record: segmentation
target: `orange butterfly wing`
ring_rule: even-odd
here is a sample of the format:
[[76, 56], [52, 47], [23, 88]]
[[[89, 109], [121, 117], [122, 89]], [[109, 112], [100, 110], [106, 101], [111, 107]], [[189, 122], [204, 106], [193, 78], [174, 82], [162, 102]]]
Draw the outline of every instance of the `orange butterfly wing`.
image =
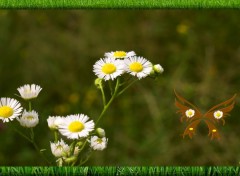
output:
[[[221, 138], [220, 137], [218, 130], [214, 124], [217, 124], [215, 123], [220, 121], [218, 120], [222, 120], [224, 126], [225, 122], [224, 118], [230, 115], [229, 112], [234, 108], [236, 93], [233, 97], [217, 105], [216, 105], [209, 110], [209, 111], [205, 113], [203, 117], [206, 117], [207, 121], [206, 119], [205, 121], [207, 125], [209, 130], [209, 134], [207, 135], [211, 136], [211, 139], [217, 138]], [[219, 113], [219, 115], [216, 114]]]
[[[176, 112], [179, 113], [182, 115], [180, 121], [181, 119], [181, 123], [185, 118], [187, 122], [190, 119], [190, 122], [195, 119], [200, 118], [202, 115], [198, 108], [188, 101], [182, 97], [174, 90], [175, 94], [177, 98], [176, 100], [175, 98], [175, 105], [179, 110]], [[191, 109], [195, 111], [195, 113], [192, 118], [187, 117], [186, 115], [186, 111], [188, 110]]]
[[[236, 93], [233, 97], [213, 107], [207, 112], [204, 114], [204, 118], [205, 117], [210, 120], [214, 123], [219, 122], [219, 120], [222, 120], [224, 126], [225, 122], [224, 118], [230, 115], [229, 113], [234, 107], [235, 103], [234, 99], [235, 101]], [[218, 118], [217, 117], [217, 110], [220, 114]]]

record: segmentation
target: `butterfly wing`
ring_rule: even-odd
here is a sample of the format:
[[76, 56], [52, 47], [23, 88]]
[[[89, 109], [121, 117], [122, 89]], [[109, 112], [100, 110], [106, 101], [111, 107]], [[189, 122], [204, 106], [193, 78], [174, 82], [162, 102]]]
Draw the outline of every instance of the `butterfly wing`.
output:
[[[202, 115], [198, 108], [184, 98], [182, 97], [174, 90], [175, 94], [177, 99], [175, 99], [175, 105], [178, 109], [177, 113], [181, 114], [181, 119], [180, 117], [181, 123], [185, 118], [187, 122], [189, 119], [190, 121], [190, 122], [195, 119], [200, 118]], [[189, 111], [189, 110], [193, 112], [191, 117], [189, 116], [187, 116], [187, 111]]]
[[213, 107], [207, 112], [204, 114], [204, 118], [205, 117], [214, 123], [219, 122], [219, 120], [222, 120], [224, 126], [225, 122], [224, 118], [230, 115], [231, 114], [229, 114], [234, 107], [235, 103], [236, 93], [233, 97]]
[[192, 140], [193, 135], [195, 135], [196, 130], [197, 126], [200, 122], [202, 120], [198, 119], [194, 121], [187, 126], [183, 134], [183, 139], [187, 134]]

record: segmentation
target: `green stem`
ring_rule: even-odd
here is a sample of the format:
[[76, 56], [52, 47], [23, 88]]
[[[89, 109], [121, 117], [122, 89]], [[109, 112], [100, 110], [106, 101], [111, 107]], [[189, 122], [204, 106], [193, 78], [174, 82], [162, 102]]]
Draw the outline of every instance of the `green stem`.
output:
[[70, 156], [73, 156], [75, 149], [75, 148], [77, 141], [75, 139], [72, 144], [70, 145], [72, 145], [70, 153]]
[[119, 87], [119, 82], [120, 82], [118, 78], [117, 81], [114, 92], [110, 100], [109, 101], [104, 107], [101, 113], [96, 122], [96, 126], [95, 124], [96, 127], [102, 117], [105, 113], [106, 111], [109, 107], [113, 101], [117, 94]]
[[29, 101], [29, 110], [30, 112], [32, 108], [31, 101]]
[[104, 90], [102, 84], [100, 84], [100, 89], [102, 94], [103, 106], [107, 105], [106, 104], [106, 100]]
[[127, 86], [116, 95], [118, 96], [120, 95], [131, 86], [136, 82], [139, 80], [137, 79], [136, 79], [133, 81]]
[[108, 82], [111, 94], [112, 96], [113, 92], [112, 81], [110, 79]]
[[34, 133], [32, 127], [31, 129], [31, 134], [30, 132], [31, 137], [32, 138], [30, 138], [21, 132], [16, 129], [14, 129], [15, 131], [31, 143], [32, 143], [36, 151], [39, 152], [39, 153], [48, 164], [51, 164], [51, 162], [45, 157], [43, 153], [41, 153], [39, 148], [35, 142], [34, 141]]
[[86, 158], [86, 159], [82, 161], [81, 159], [79, 166], [83, 165], [86, 161], [87, 162], [90, 157], [92, 153], [92, 151]]
[[55, 129], [54, 134], [54, 142], [57, 143], [58, 139], [58, 133]]

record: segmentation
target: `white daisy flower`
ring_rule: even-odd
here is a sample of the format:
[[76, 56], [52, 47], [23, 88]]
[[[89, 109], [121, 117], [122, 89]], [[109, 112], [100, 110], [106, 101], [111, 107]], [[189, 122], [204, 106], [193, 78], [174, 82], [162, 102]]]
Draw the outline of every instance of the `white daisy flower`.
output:
[[124, 71], [124, 65], [122, 60], [120, 60], [112, 58], [104, 58], [99, 60], [94, 64], [93, 69], [93, 71], [98, 77], [103, 79], [106, 80], [112, 79], [113, 80], [118, 76], [120, 76]]
[[78, 139], [82, 137], [87, 137], [92, 130], [93, 130], [95, 125], [94, 124], [93, 120], [87, 122], [87, 121], [89, 118], [89, 117], [83, 114], [79, 114], [75, 115], [70, 115], [65, 118], [63, 123], [59, 125], [59, 132], [64, 136], [65, 136], [70, 139]]
[[188, 109], [185, 113], [188, 118], [190, 118], [194, 116], [195, 112], [193, 109]]
[[126, 71], [130, 73], [131, 75], [139, 77], [137, 78], [139, 79], [143, 78], [147, 76], [151, 73], [152, 69], [152, 63], [145, 59], [146, 58], [141, 57], [133, 56], [135, 57], [131, 57], [124, 60], [125, 66]]
[[28, 113], [25, 109], [21, 117], [19, 118], [18, 119], [19, 122], [21, 126], [29, 128], [35, 127], [39, 122], [38, 113], [33, 110], [29, 112]]
[[48, 120], [47, 118], [48, 125], [51, 130], [58, 130], [59, 125], [63, 123], [64, 121], [64, 117], [58, 116], [49, 116]]
[[108, 139], [106, 137], [100, 138], [97, 136], [92, 136], [89, 142], [90, 142], [90, 147], [94, 149], [92, 150], [102, 150], [106, 148]]
[[217, 120], [218, 119], [222, 118], [223, 114], [223, 112], [219, 110], [214, 112], [214, 116]]
[[7, 122], [11, 121], [15, 118], [21, 115], [22, 108], [20, 103], [17, 100], [9, 98], [1, 98], [0, 101], [0, 119], [4, 121], [2, 122]]
[[61, 139], [61, 140], [55, 143], [50, 142], [50, 145], [52, 153], [55, 157], [62, 157], [67, 155], [70, 151], [70, 147]]
[[37, 97], [39, 93], [42, 89], [40, 86], [34, 84], [30, 85], [29, 84], [22, 86], [17, 89], [23, 99], [27, 100], [32, 99]]
[[123, 51], [116, 51], [114, 52], [108, 52], [104, 54], [105, 57], [110, 58], [124, 58], [131, 57], [136, 55], [134, 51], [127, 52]]

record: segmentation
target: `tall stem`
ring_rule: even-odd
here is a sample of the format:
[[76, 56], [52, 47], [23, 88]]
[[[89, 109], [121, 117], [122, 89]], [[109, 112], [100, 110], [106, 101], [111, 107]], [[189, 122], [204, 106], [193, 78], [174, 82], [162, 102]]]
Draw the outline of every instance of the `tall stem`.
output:
[[119, 87], [119, 82], [120, 82], [118, 78], [117, 81], [114, 91], [114, 92], [111, 98], [108, 102], [104, 107], [101, 113], [96, 122], [96, 127], [102, 117], [105, 113], [106, 111], [109, 107], [113, 101], [117, 94]]
[[30, 112], [32, 108], [31, 101], [29, 101], [29, 110]]

